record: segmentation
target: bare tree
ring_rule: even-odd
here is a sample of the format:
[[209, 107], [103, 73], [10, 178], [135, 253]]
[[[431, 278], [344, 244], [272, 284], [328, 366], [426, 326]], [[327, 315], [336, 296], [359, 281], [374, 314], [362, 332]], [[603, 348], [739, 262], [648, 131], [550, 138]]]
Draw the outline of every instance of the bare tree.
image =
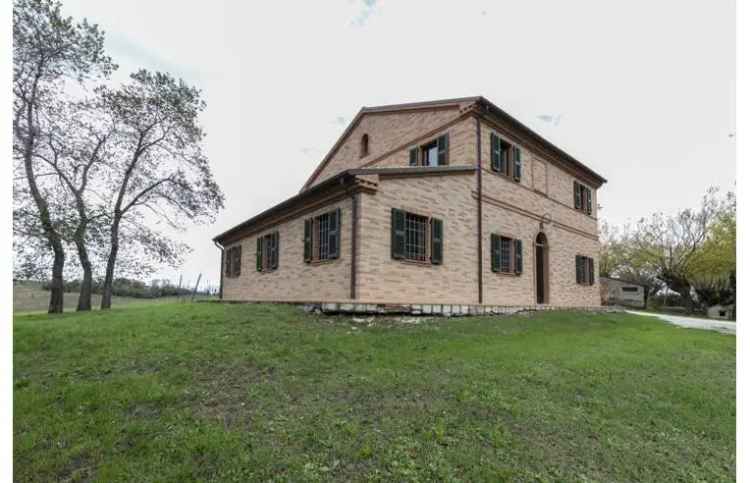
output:
[[15, 0], [13, 11], [13, 89], [14, 103], [13, 108], [14, 160], [22, 165], [28, 194], [33, 201], [33, 211], [28, 211], [36, 216], [43, 236], [53, 253], [50, 302], [49, 313], [63, 312], [63, 274], [65, 258], [62, 236], [56, 224], [49, 200], [40, 186], [36, 155], [40, 152], [39, 140], [43, 135], [44, 126], [43, 119], [49, 108], [64, 89], [66, 81], [82, 82], [91, 77], [108, 76], [116, 67], [103, 50], [103, 32], [85, 20], [81, 23], [74, 23], [72, 19], [63, 17], [60, 11], [61, 3], [51, 0]]
[[61, 183], [61, 189], [69, 192], [77, 219], [72, 222], [66, 238], [71, 240], [75, 246], [83, 276], [81, 283], [77, 311], [91, 310], [92, 304], [93, 265], [88, 246], [94, 240], [102, 241], [102, 230], [107, 214], [105, 205], [96, 202], [100, 195], [90, 188], [93, 178], [104, 169], [109, 158], [109, 147], [108, 142], [114, 131], [113, 124], [98, 114], [97, 106], [90, 101], [85, 100], [61, 105], [56, 111], [54, 122], [49, 123], [51, 127], [41, 141], [46, 147], [35, 155], [44, 162], [45, 167], [55, 174]]
[[166, 222], [172, 229], [181, 230], [183, 221], [197, 223], [212, 221], [217, 211], [223, 207], [224, 197], [214, 179], [207, 160], [202, 151], [203, 131], [198, 122], [198, 116], [205, 108], [200, 91], [165, 73], [154, 73], [141, 70], [131, 75], [131, 81], [118, 89], [102, 89], [101, 96], [103, 104], [116, 125], [116, 133], [118, 154], [110, 167], [110, 190], [113, 194], [110, 212], [110, 237], [101, 308], [106, 309], [111, 307], [112, 284], [120, 246], [121, 231], [125, 222], [143, 228], [132, 233], [150, 249], [155, 250], [168, 259], [175, 256], [176, 245], [165, 241], [163, 235], [145, 229], [144, 214]]

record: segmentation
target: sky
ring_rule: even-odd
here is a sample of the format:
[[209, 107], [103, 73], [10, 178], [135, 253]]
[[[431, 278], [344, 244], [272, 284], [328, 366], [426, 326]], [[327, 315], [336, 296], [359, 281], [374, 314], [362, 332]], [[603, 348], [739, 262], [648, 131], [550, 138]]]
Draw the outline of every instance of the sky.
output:
[[360, 107], [478, 95], [482, 95], [609, 180], [599, 192], [600, 218], [618, 226], [658, 211], [669, 213], [697, 205], [708, 186], [735, 189], [735, 3], [728, 1], [701, 2], [661, 1], [594, 2], [573, 0], [432, 2], [383, 0], [352, 0], [263, 2], [146, 0], [115, 2], [96, 0], [63, 0], [65, 13], [97, 23], [106, 31], [106, 49], [121, 67], [112, 79], [119, 83], [138, 68], [167, 71], [202, 89], [208, 107], [200, 119], [207, 133], [205, 150], [227, 203], [212, 226], [188, 226], [176, 236], [194, 249], [179, 269], [165, 269], [154, 277], [194, 281], [198, 275], [218, 286], [220, 253], [211, 240], [214, 236], [297, 193]]

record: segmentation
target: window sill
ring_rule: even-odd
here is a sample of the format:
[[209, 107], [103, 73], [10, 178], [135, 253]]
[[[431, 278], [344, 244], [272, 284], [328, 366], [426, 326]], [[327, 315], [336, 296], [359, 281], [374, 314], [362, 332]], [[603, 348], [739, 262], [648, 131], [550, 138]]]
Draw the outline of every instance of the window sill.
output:
[[510, 277], [520, 277], [522, 273], [511, 272], [493, 271], [491, 272], [495, 274], [496, 275]]
[[405, 259], [391, 258], [391, 260], [408, 265], [425, 267], [429, 267], [438, 266], [442, 264], [433, 264], [430, 260], [422, 261], [409, 259]]
[[312, 260], [305, 262], [308, 265], [316, 266], [320, 265], [324, 265], [334, 263], [340, 259], [341, 258], [334, 258], [332, 259], [316, 260]]

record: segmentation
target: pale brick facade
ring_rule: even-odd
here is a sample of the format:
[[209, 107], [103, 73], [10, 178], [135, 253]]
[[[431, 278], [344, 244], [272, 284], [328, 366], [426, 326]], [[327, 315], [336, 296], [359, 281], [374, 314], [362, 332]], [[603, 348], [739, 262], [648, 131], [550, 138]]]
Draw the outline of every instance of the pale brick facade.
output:
[[[304, 302], [353, 302], [373, 304], [483, 304], [516, 306], [537, 304], [537, 287], [544, 292], [543, 303], [553, 306], [600, 306], [598, 279], [598, 254], [596, 190], [606, 180], [528, 130], [481, 97], [362, 110], [305, 185], [299, 195], [215, 238], [226, 250], [242, 244], [241, 275], [227, 276], [223, 261], [223, 298], [229, 300]], [[392, 212], [392, 208], [442, 221], [442, 259], [440, 263], [408, 261], [392, 258]], [[304, 220], [340, 208], [340, 249], [336, 260], [317, 262], [304, 261]], [[492, 270], [490, 238], [493, 233], [522, 241], [522, 271], [505, 275]], [[521, 149], [522, 173], [519, 182], [497, 173], [491, 168], [490, 138], [492, 132]], [[410, 167], [410, 150], [444, 134], [449, 141], [446, 166]], [[256, 271], [256, 238], [272, 231], [279, 231], [278, 268], [270, 271]], [[591, 188], [592, 208], [590, 215], [574, 207], [573, 181]], [[577, 284], [576, 257], [580, 255], [593, 259], [593, 280]], [[361, 156], [362, 135], [369, 136], [368, 155]], [[541, 231], [546, 241], [542, 252], [537, 253], [536, 240]], [[537, 255], [541, 255], [542, 265], [537, 270]]]

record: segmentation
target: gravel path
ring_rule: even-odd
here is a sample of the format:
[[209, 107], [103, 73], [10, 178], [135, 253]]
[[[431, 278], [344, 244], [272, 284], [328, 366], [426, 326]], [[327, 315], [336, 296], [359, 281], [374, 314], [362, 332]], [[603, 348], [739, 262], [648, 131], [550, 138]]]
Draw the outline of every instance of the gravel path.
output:
[[736, 334], [736, 322], [727, 322], [710, 319], [687, 317], [652, 313], [636, 311], [625, 311], [629, 313], [638, 315], [656, 317], [669, 323], [683, 327], [690, 328], [716, 331], [729, 334]]

